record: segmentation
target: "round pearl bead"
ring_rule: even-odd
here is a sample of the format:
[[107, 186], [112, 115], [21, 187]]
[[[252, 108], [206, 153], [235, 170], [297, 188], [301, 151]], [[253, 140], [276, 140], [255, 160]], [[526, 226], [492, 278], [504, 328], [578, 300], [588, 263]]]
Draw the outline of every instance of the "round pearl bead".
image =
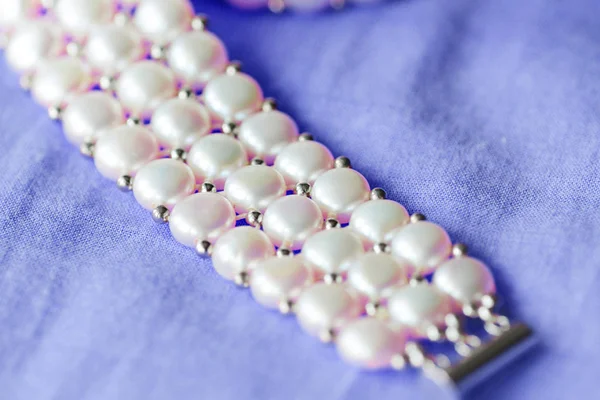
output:
[[326, 215], [337, 218], [339, 222], [343, 224], [349, 222], [350, 216], [355, 208], [369, 199], [370, 191], [369, 185], [365, 178], [358, 172], [349, 168], [337, 168], [328, 171], [319, 176], [315, 181], [311, 191], [311, 197], [321, 208]]
[[301, 141], [290, 144], [281, 150], [275, 160], [274, 166], [284, 177], [288, 185], [292, 186], [298, 183], [307, 183], [311, 184], [316, 180], [319, 175], [332, 168], [334, 164], [334, 158], [330, 151], [320, 143], [312, 141]]
[[390, 318], [395, 322], [403, 326], [412, 328], [412, 334], [421, 337], [427, 337], [427, 329], [431, 326], [442, 328], [445, 324], [445, 316], [453, 312], [455, 308], [452, 299], [433, 286], [426, 283], [421, 283], [414, 286], [410, 285], [405, 286], [395, 291], [388, 299], [388, 307]]
[[311, 279], [310, 272], [303, 264], [301, 257], [272, 257], [257, 262], [252, 272], [250, 283], [250, 289], [255, 300], [260, 304], [268, 308], [276, 309], [280, 307], [282, 303], [293, 302], [302, 290], [305, 287], [310, 283]]
[[108, 93], [96, 91], [91, 91], [73, 97], [71, 102], [65, 111], [62, 117], [63, 127], [66, 138], [73, 144], [78, 145], [88, 140], [95, 140], [102, 136], [107, 130], [119, 126], [125, 122], [124, 114], [120, 103]]
[[220, 275], [229, 280], [234, 280], [237, 274], [251, 270], [256, 262], [262, 260], [275, 254], [274, 246], [265, 233], [258, 229], [247, 226], [239, 226], [223, 234], [215, 243], [212, 254], [212, 260], [214, 268]]
[[389, 295], [393, 289], [407, 283], [408, 279], [408, 275], [412, 266], [406, 262], [400, 262], [395, 260], [391, 255], [384, 253], [366, 253], [354, 260], [350, 265], [348, 272], [348, 283], [359, 292], [367, 296], [371, 302], [377, 302]]
[[152, 42], [159, 45], [164, 45], [170, 42], [174, 39], [181, 33], [189, 29], [194, 14], [192, 6], [188, 0], [144, 0], [138, 4], [134, 17], [134, 24], [145, 37]]
[[280, 151], [290, 143], [296, 141], [299, 134], [298, 126], [291, 117], [284, 113], [275, 110], [273, 111], [261, 112], [253, 115], [244, 120], [239, 129], [238, 139], [243, 143], [247, 150], [250, 158], [260, 158], [270, 165], [274, 162], [275, 158]]
[[358, 206], [351, 215], [349, 226], [365, 240], [371, 246], [378, 243], [389, 243], [392, 239], [394, 230], [408, 223], [409, 221], [409, 215], [404, 207], [395, 201], [387, 200], [372, 200], [364, 203]]
[[361, 368], [372, 369], [377, 369], [389, 367], [394, 356], [403, 354], [406, 343], [406, 335], [404, 330], [392, 330], [385, 321], [377, 318], [365, 317], [350, 322], [340, 330], [339, 334], [336, 341], [336, 346], [341, 358], [350, 364]]
[[159, 206], [163, 206], [171, 210], [175, 204], [195, 192], [195, 178], [193, 173], [189, 167], [184, 163], [180, 161], [171, 159], [159, 159], [150, 162], [139, 169], [133, 183], [133, 194], [140, 205], [146, 209], [151, 210]]
[[284, 247], [294, 250], [300, 249], [307, 238], [322, 228], [323, 222], [322, 212], [312, 200], [304, 196], [291, 195], [279, 198], [269, 205], [264, 214], [263, 219], [263, 229], [277, 247]]
[[490, 271], [485, 264], [474, 258], [464, 256], [449, 260], [442, 264], [436, 271], [433, 277], [433, 284], [442, 291], [446, 293], [459, 302], [463, 304], [475, 304], [479, 302], [484, 295], [495, 294], [496, 288], [494, 279]]
[[261, 106], [264, 99], [262, 90], [254, 79], [243, 73], [238, 72], [234, 74], [222, 74], [212, 79], [206, 86], [203, 93], [203, 98], [206, 105], [211, 111], [216, 119], [237, 122], [242, 120], [258, 110]]
[[415, 222], [397, 230], [393, 238], [391, 246], [393, 255], [401, 259], [405, 259], [415, 266], [418, 273], [426, 275], [432, 272], [440, 264], [448, 258], [451, 252], [452, 244], [448, 235], [443, 228], [433, 223], [426, 221]]
[[34, 98], [42, 105], [46, 107], [51, 107], [68, 103], [72, 94], [82, 92], [87, 90], [91, 84], [91, 80], [87, 66], [82, 61], [77, 58], [71, 57], [61, 57], [44, 61], [36, 71], [32, 81], [31, 91]]
[[153, 111], [165, 100], [176, 95], [176, 83], [173, 73], [165, 66], [157, 62], [151, 61], [141, 61], [130, 65], [124, 70], [116, 83], [116, 93], [124, 108], [137, 117], [145, 118], [150, 116]]
[[351, 320], [359, 317], [362, 312], [363, 306], [359, 298], [347, 289], [341, 284], [333, 284], [317, 283], [312, 286], [304, 290], [299, 297], [294, 307], [298, 320], [302, 328], [309, 334], [313, 336], [319, 336], [325, 339], [330, 339], [330, 334], [335, 334], [340, 327]]
[[209, 113], [204, 106], [193, 100], [175, 98], [166, 101], [158, 107], [152, 116], [151, 123], [151, 128], [163, 146], [171, 148], [176, 148], [189, 149], [193, 143], [210, 132], [211, 128], [211, 122]]
[[341, 229], [331, 229], [318, 232], [307, 239], [302, 248], [302, 253], [307, 265], [315, 269], [320, 277], [326, 274], [344, 274], [347, 270], [350, 263], [356, 258], [363, 254], [363, 246], [358, 236], [348, 229], [345, 228]]
[[208, 181], [214, 184], [219, 191], [224, 188], [225, 180], [235, 171], [248, 163], [247, 156], [242, 146], [238, 141], [231, 137], [223, 134], [212, 134], [198, 140], [191, 148], [186, 160], [200, 181]]
[[143, 58], [146, 52], [140, 35], [135, 30], [128, 26], [120, 26], [112, 24], [110, 25], [104, 25], [94, 28], [90, 33], [86, 44], [83, 51], [84, 56], [94, 72], [100, 75], [112, 77], [118, 74], [130, 64]]
[[58, 56], [64, 49], [63, 35], [60, 29], [57, 25], [45, 20], [38, 20], [36, 21], [25, 21], [18, 24], [11, 36], [5, 51], [7, 62], [11, 68], [21, 73], [33, 71], [39, 64], [44, 59]]
[[210, 193], [197, 193], [187, 197], [176, 204], [171, 213], [169, 219], [169, 227], [174, 238], [179, 242], [188, 247], [194, 247], [198, 241], [206, 240], [213, 243], [223, 234], [235, 226], [236, 216], [233, 208], [229, 201], [221, 194], [208, 192]]
[[252, 209], [257, 210], [263, 213], [270, 203], [286, 194], [286, 187], [285, 182], [281, 174], [271, 167], [263, 165], [250, 165], [239, 169], [229, 176], [225, 183], [224, 190], [225, 195], [232, 203], [238, 213], [245, 213]]
[[20, 22], [26, 19], [34, 17], [39, 11], [41, 7], [40, 0], [0, 0], [0, 4], [2, 12], [0, 12], [0, 27], [4, 30], [12, 30], [13, 27]]
[[170, 67], [185, 86], [195, 90], [203, 88], [207, 82], [224, 71], [229, 61], [228, 55], [225, 47], [219, 38], [210, 32], [202, 31], [192, 31], [180, 35], [170, 44], [166, 57], [167, 61]]
[[122, 125], [107, 132], [98, 139], [94, 148], [94, 161], [97, 168], [102, 175], [115, 181], [122, 176], [126, 175], [133, 176], [137, 170], [147, 163], [157, 158], [159, 151], [158, 143], [149, 130], [141, 126], [132, 126]]
[[53, 10], [54, 14], [65, 29], [74, 36], [79, 37], [85, 36], [91, 28], [97, 25], [106, 24], [110, 23], [116, 12], [116, 9], [114, 0], [59, 0]]

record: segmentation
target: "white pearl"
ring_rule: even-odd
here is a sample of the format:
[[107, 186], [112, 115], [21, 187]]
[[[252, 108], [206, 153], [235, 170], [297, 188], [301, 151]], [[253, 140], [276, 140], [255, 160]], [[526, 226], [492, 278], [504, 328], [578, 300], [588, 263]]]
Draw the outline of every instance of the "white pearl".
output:
[[44, 61], [36, 71], [32, 81], [31, 91], [34, 98], [42, 105], [46, 107], [58, 106], [69, 102], [71, 95], [85, 91], [91, 86], [91, 79], [88, 68], [80, 59], [73, 57], [61, 57]]
[[239, 128], [238, 139], [244, 144], [251, 159], [256, 157], [262, 159], [269, 165], [273, 164], [275, 158], [280, 151], [290, 143], [296, 141], [299, 134], [298, 126], [290, 116], [277, 110], [257, 113], [244, 120]]
[[365, 295], [373, 302], [377, 302], [389, 295], [393, 289], [407, 283], [409, 273], [412, 268], [412, 266], [406, 262], [400, 262], [395, 260], [391, 255], [384, 253], [366, 253], [355, 259], [350, 265], [348, 272], [348, 283], [359, 292]]
[[78, 38], [87, 34], [93, 26], [110, 23], [116, 12], [116, 8], [114, 0], [58, 0], [56, 5], [53, 9], [54, 14], [65, 29]]
[[122, 125], [107, 132], [99, 138], [94, 148], [94, 161], [97, 168], [102, 175], [108, 178], [116, 181], [122, 176], [126, 175], [133, 176], [137, 170], [147, 163], [157, 158], [159, 151], [158, 143], [149, 130], [141, 126], [132, 126]]
[[187, 156], [187, 161], [199, 181], [208, 181], [215, 185], [218, 190], [222, 190], [225, 184], [225, 180], [235, 171], [248, 163], [247, 157], [245, 151], [239, 141], [227, 135], [221, 134], [212, 134], [202, 138], [193, 144]]
[[175, 98], [166, 101], [155, 110], [151, 120], [151, 128], [163, 146], [173, 148], [189, 149], [193, 143], [210, 132], [211, 128], [211, 122], [209, 113], [204, 106], [193, 100]]
[[7, 63], [15, 70], [20, 73], [33, 71], [39, 64], [44, 59], [58, 56], [64, 49], [63, 35], [59, 27], [47, 20], [39, 20], [35, 21], [26, 21], [18, 24], [11, 36], [5, 51]]
[[66, 109], [62, 117], [63, 129], [66, 137], [72, 144], [79, 145], [87, 140], [94, 140], [100, 137], [109, 129], [119, 126], [125, 122], [124, 113], [120, 104], [117, 100], [108, 93], [97, 91], [91, 91], [74, 96], [72, 100]]
[[339, 334], [336, 340], [336, 347], [342, 359], [348, 363], [361, 368], [372, 369], [376, 369], [385, 368], [390, 366], [394, 357], [403, 354], [406, 343], [406, 335], [404, 330], [394, 330], [384, 321], [378, 318], [364, 317], [350, 322], [340, 330]]
[[257, 261], [262, 260], [275, 254], [275, 250], [273, 245], [265, 233], [258, 229], [247, 226], [239, 226], [223, 234], [215, 243], [212, 254], [212, 260], [214, 268], [220, 275], [229, 280], [234, 280], [237, 274], [247, 271], [252, 269]]
[[171, 159], [160, 159], [149, 162], [138, 170], [133, 183], [133, 194], [140, 205], [146, 209], [151, 210], [159, 206], [163, 206], [170, 209], [178, 202], [184, 198], [192, 194], [195, 190], [195, 178], [193, 173], [189, 167], [184, 163], [180, 161]]
[[341, 284], [334, 284], [316, 283], [303, 291], [297, 300], [294, 306], [294, 310], [301, 326], [307, 333], [313, 336], [317, 336], [326, 337], [328, 333], [334, 333], [344, 324], [351, 320], [359, 317], [362, 313], [363, 305], [358, 297]]
[[128, 26], [120, 26], [111, 24], [97, 27], [90, 32], [87, 42], [84, 48], [83, 53], [88, 63], [95, 72], [100, 75], [112, 77], [118, 74], [130, 64], [143, 58], [146, 52], [140, 35], [135, 30]]
[[318, 271], [319, 275], [334, 273], [340, 274], [346, 272], [350, 263], [364, 252], [362, 243], [358, 237], [350, 230], [344, 228], [342, 229], [331, 229], [318, 232], [307, 239], [302, 248], [302, 254], [308, 265]]
[[170, 45], [166, 57], [167, 61], [170, 67], [185, 86], [195, 90], [200, 89], [205, 86], [208, 81], [223, 72], [229, 61], [228, 55], [225, 47], [219, 38], [210, 32], [202, 31], [194, 31], [184, 33], [177, 37]]
[[0, 0], [0, 28], [7, 30], [11, 30], [15, 25], [24, 20], [35, 17], [41, 7], [39, 0]]
[[240, 168], [227, 178], [224, 188], [224, 192], [226, 196], [232, 203], [239, 214], [244, 213], [252, 209], [257, 210], [263, 213], [269, 204], [286, 194], [286, 187], [284, 179], [274, 168], [263, 165], [251, 165]]
[[388, 299], [388, 307], [390, 318], [395, 322], [403, 326], [412, 328], [413, 334], [422, 337], [427, 337], [427, 329], [431, 326], [442, 328], [445, 324], [445, 317], [454, 311], [454, 305], [451, 299], [435, 287], [425, 283], [421, 283], [416, 285], [407, 285], [395, 291]]
[[280, 307], [283, 302], [293, 302], [301, 292], [301, 290], [309, 284], [311, 280], [310, 272], [303, 264], [301, 257], [272, 257], [257, 262], [252, 272], [250, 283], [250, 289], [255, 300], [260, 304], [268, 308], [276, 309]]
[[351, 213], [361, 204], [369, 199], [370, 191], [370, 187], [367, 181], [361, 174], [354, 170], [349, 168], [337, 168], [324, 173], [315, 180], [311, 192], [311, 197], [321, 208], [326, 215], [336, 218], [342, 224], [349, 222]]
[[165, 100], [176, 95], [176, 83], [173, 73], [165, 66], [157, 62], [151, 61], [141, 61], [130, 65], [124, 70], [116, 83], [116, 93], [124, 108], [133, 114], [134, 116], [143, 118], [148, 117]]
[[288, 195], [280, 198], [271, 203], [264, 213], [263, 220], [263, 229], [277, 247], [286, 247], [292, 250], [297, 250], [301, 248], [305, 240], [313, 234], [321, 229], [323, 224], [323, 218], [322, 213], [318, 206], [309, 197], [294, 195]]
[[243, 73], [239, 72], [234, 74], [222, 74], [212, 79], [206, 86], [202, 95], [206, 105], [217, 119], [221, 120], [238, 122], [242, 120], [258, 110], [261, 106], [264, 99], [262, 90], [254, 79]]
[[187, 197], [176, 204], [171, 213], [169, 220], [169, 227], [174, 238], [179, 242], [188, 247], [194, 247], [198, 241], [206, 240], [213, 243], [223, 234], [235, 226], [236, 216], [233, 207], [225, 197], [218, 193], [209, 193], [197, 193]]
[[137, 7], [134, 17], [134, 22], [139, 31], [150, 41], [159, 45], [164, 45], [170, 42], [181, 33], [189, 29], [193, 15], [193, 8], [188, 0], [142, 0]]
[[351, 216], [349, 224], [350, 228], [356, 232], [370, 245], [381, 243], [389, 243], [393, 236], [394, 230], [408, 223], [409, 219], [409, 215], [404, 207], [395, 201], [389, 200], [372, 200], [359, 205], [354, 211]]
[[393, 238], [391, 246], [393, 255], [401, 259], [405, 259], [415, 266], [418, 272], [423, 275], [430, 274], [440, 264], [448, 258], [451, 252], [452, 244], [448, 235], [445, 230], [438, 225], [427, 221], [422, 221], [409, 224], [396, 231]]
[[292, 143], [282, 149], [275, 160], [274, 166], [284, 177], [288, 185], [294, 185], [298, 183], [307, 183], [311, 184], [316, 180], [319, 175], [332, 168], [334, 164], [334, 158], [330, 151], [320, 143], [312, 141], [301, 141]]
[[481, 299], [485, 295], [495, 294], [496, 288], [493, 276], [487, 266], [477, 259], [465, 256], [462, 256], [445, 262], [437, 269], [433, 277], [433, 284], [441, 290], [463, 304], [477, 304]]

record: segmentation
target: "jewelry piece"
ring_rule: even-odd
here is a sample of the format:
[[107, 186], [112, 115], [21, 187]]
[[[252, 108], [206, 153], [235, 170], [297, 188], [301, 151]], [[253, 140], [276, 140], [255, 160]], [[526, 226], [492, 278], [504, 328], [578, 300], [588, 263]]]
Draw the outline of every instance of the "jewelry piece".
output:
[[[21, 83], [54, 119], [62, 120], [66, 139], [93, 160], [100, 174], [116, 182], [121, 190], [130, 191], [157, 223], [167, 223], [174, 238], [204, 256], [212, 255], [214, 268], [222, 277], [250, 290], [257, 302], [268, 308], [295, 314], [304, 331], [326, 342], [334, 342], [343, 360], [366, 369], [416, 367], [441, 383], [469, 387], [480, 373], [532, 344], [532, 329], [496, 313], [496, 286], [490, 270], [480, 261], [467, 255], [466, 245], [452, 242], [445, 230], [419, 214], [410, 215], [403, 206], [387, 198], [384, 189], [372, 188], [346, 157], [334, 158], [330, 150], [299, 129], [292, 117], [278, 110], [274, 99], [265, 99], [259, 84], [230, 59], [220, 38], [206, 31], [207, 18], [195, 15], [188, 0], [56, 0], [56, 6], [34, 0], [5, 0], [9, 8], [0, 20], [8, 64], [22, 75]], [[447, 341], [463, 359], [453, 364], [443, 355], [429, 354], [420, 346], [422, 341]], [[296, 9], [319, 9], [331, 4], [326, 0], [285, 0], [278, 3]], [[465, 318], [479, 319], [491, 338], [482, 339], [464, 329]], [[266, 0], [233, 1], [247, 8], [266, 5]]]
[[247, 10], [254, 10], [267, 8], [274, 13], [278, 13], [289, 10], [289, 11], [302, 12], [313, 12], [325, 10], [329, 8], [336, 9], [340, 9], [349, 4], [354, 5], [380, 2], [382, 0], [226, 0], [231, 4], [239, 8]]

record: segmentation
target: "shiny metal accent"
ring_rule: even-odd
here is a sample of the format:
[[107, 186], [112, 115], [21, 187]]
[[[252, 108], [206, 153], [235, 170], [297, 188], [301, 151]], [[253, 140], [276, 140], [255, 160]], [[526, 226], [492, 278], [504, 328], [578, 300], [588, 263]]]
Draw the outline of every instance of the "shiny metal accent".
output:
[[187, 157], [187, 154], [185, 150], [180, 148], [176, 148], [171, 151], [170, 156], [172, 159], [180, 161], [185, 161]]
[[289, 314], [293, 312], [293, 307], [294, 303], [291, 300], [287, 299], [288, 300], [283, 300], [280, 302], [278, 307], [280, 312], [285, 315]]
[[293, 252], [287, 248], [281, 247], [277, 249], [276, 255], [279, 257], [288, 257], [293, 256]]
[[199, 241], [196, 245], [196, 251], [199, 255], [204, 256], [209, 256], [212, 254], [212, 250], [213, 248], [211, 243], [205, 240], [201, 240], [203, 241]]
[[168, 221], [169, 215], [169, 210], [165, 207], [161, 205], [159, 205], [159, 206], [153, 209], [152, 212], [152, 217], [155, 222], [160, 223], [164, 223]]
[[133, 184], [133, 179], [131, 176], [127, 175], [122, 175], [117, 181], [117, 185], [120, 190], [125, 192], [128, 191], [132, 190]]
[[313, 135], [309, 133], [305, 132], [303, 133], [301, 133], [298, 137], [298, 141], [313, 141], [314, 139]]
[[372, 188], [370, 195], [371, 200], [377, 200], [386, 199], [387, 197], [387, 195], [384, 189], [378, 187], [373, 189]]
[[151, 47], [150, 51], [150, 55], [153, 60], [163, 60], [165, 56], [165, 48], [159, 45], [155, 44], [154, 43]]
[[496, 296], [492, 294], [486, 294], [481, 297], [480, 302], [481, 306], [490, 309], [494, 308], [497, 302]]
[[328, 273], [323, 276], [323, 279], [324, 283], [329, 284], [336, 284], [343, 283], [344, 279], [342, 275], [337, 273]]
[[209, 20], [208, 16], [207, 16], [203, 14], [198, 14], [192, 19], [191, 23], [191, 27], [193, 30], [200, 31], [205, 30], [208, 28]]
[[251, 160], [250, 164], [253, 165], [263, 165], [265, 164], [264, 160], [263, 160], [259, 158], [255, 158]]
[[99, 84], [100, 88], [104, 91], [108, 91], [113, 89], [114, 87], [115, 80], [113, 77], [107, 76], [102, 76], [99, 80]]
[[61, 119], [63, 111], [61, 107], [58, 106], [48, 107], [48, 114], [49, 118], [55, 121], [57, 121]]
[[466, 244], [462, 243], [455, 243], [452, 248], [452, 253], [455, 258], [466, 256], [468, 253], [468, 248]]
[[257, 210], [249, 210], [247, 214], [245, 219], [247, 223], [251, 226], [256, 227], [261, 227], [262, 225], [263, 217], [262, 213]]
[[389, 246], [385, 243], [376, 243], [373, 247], [373, 251], [376, 253], [387, 253], [391, 250], [389, 250]]
[[413, 223], [419, 222], [421, 221], [425, 221], [426, 219], [425, 215], [424, 215], [420, 213], [415, 213], [410, 216], [410, 222]]
[[79, 43], [72, 41], [67, 44], [65, 49], [67, 54], [68, 55], [72, 57], [76, 57], [80, 55], [82, 47]]
[[379, 315], [382, 310], [382, 305], [378, 302], [368, 302], [365, 306], [365, 310], [367, 314], [368, 315], [374, 317], [378, 315]]
[[311, 185], [307, 183], [298, 183], [295, 188], [295, 191], [297, 195], [305, 196], [309, 196], [310, 194], [311, 189]]
[[421, 284], [426, 283], [426, 278], [421, 275], [417, 272], [415, 272], [411, 277], [409, 281], [409, 285], [414, 286]]
[[217, 191], [216, 186], [210, 182], [205, 182], [201, 184], [200, 187], [199, 191], [202, 193], [216, 193]]
[[225, 70], [225, 73], [229, 75], [233, 75], [239, 72], [241, 72], [242, 68], [242, 63], [239, 61], [232, 61], [227, 66]]
[[95, 144], [92, 142], [85, 142], [81, 144], [79, 149], [81, 154], [87, 157], [93, 158]]
[[263, 112], [267, 112], [277, 110], [278, 106], [276, 100], [273, 98], [266, 98], [263, 103], [262, 106], [262, 110]]
[[136, 117], [130, 116], [131, 117], [127, 118], [126, 123], [128, 126], [132, 126], [141, 125], [141, 121], [140, 119]]
[[236, 137], [239, 129], [238, 125], [234, 122], [228, 121], [230, 122], [224, 122], [221, 127], [223, 133], [231, 136]]
[[195, 97], [195, 93], [189, 88], [181, 88], [178, 93], [177, 97], [184, 100], [186, 99], [190, 99]]
[[248, 272], [244, 271], [243, 271], [239, 273], [234, 277], [234, 283], [238, 286], [246, 288], [249, 287], [250, 276], [249, 276]]
[[325, 229], [330, 229], [339, 228], [340, 226], [340, 224], [338, 220], [334, 218], [328, 218], [325, 222]]
[[444, 331], [440, 327], [433, 325], [431, 325], [426, 328], [426, 333], [429, 340], [433, 342], [439, 342], [445, 339]]
[[336, 158], [334, 164], [336, 169], [337, 168], [352, 168], [350, 159], [349, 158], [344, 156], [341, 156]]
[[319, 334], [319, 339], [324, 343], [330, 343], [335, 341], [336, 333], [333, 329], [328, 329], [326, 330], [325, 330]]

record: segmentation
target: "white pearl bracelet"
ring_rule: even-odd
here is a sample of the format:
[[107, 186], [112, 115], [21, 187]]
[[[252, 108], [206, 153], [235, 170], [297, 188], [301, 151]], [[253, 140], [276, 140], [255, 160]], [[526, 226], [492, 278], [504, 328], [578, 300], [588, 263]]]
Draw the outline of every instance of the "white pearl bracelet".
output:
[[[293, 313], [308, 334], [335, 344], [343, 360], [366, 369], [418, 367], [440, 382], [469, 385], [478, 371], [519, 348], [524, 350], [531, 343], [532, 331], [525, 324], [511, 324], [507, 318], [494, 312], [496, 289], [492, 275], [484, 263], [466, 254], [466, 246], [452, 243], [445, 230], [416, 213], [411, 216], [401, 204], [387, 199], [383, 189], [372, 188], [346, 157], [335, 158], [327, 148], [300, 131], [292, 118], [278, 110], [274, 101], [266, 98], [256, 80], [240, 71], [239, 63], [231, 62], [221, 40], [206, 30], [206, 18], [195, 15], [188, 0], [57, 0], [53, 7], [44, 9], [41, 0], [10, 0], [0, 19], [7, 63], [22, 75], [21, 83], [54, 119], [62, 120], [65, 137], [93, 160], [99, 172], [126, 191], [132, 190], [136, 200], [159, 222], [168, 222], [173, 238], [203, 255], [212, 255], [215, 270], [226, 279], [249, 289], [258, 303], [286, 314]], [[427, 353], [419, 343], [425, 341], [448, 341], [463, 359], [451, 364], [446, 356]], [[494, 338], [483, 344], [478, 336], [465, 332], [464, 318], [480, 319], [486, 332]]]

